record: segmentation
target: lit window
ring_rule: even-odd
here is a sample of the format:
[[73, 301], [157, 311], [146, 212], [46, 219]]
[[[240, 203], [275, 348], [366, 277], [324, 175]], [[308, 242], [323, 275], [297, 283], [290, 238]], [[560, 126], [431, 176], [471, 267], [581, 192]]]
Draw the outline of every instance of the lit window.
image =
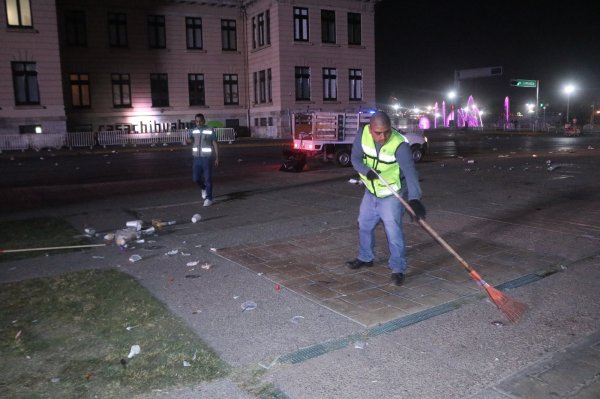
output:
[[28, 28], [33, 26], [31, 13], [30, 0], [6, 0], [6, 10], [8, 26], [12, 27]]

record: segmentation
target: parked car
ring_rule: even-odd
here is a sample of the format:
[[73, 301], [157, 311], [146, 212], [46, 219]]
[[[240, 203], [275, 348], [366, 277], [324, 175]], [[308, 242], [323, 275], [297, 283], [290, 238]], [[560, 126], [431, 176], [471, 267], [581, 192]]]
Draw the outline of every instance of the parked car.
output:
[[421, 161], [428, 150], [428, 140], [426, 135], [421, 131], [410, 132], [410, 133], [402, 131], [401, 129], [397, 129], [408, 140], [411, 149], [414, 162], [416, 163]]

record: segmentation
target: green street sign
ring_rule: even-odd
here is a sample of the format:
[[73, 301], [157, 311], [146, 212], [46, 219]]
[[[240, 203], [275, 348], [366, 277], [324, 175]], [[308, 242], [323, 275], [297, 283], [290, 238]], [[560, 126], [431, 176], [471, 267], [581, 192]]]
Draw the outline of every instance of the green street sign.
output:
[[518, 79], [513, 79], [510, 81], [510, 85], [513, 86], [520, 87], [533, 88], [537, 87], [537, 82], [536, 80]]

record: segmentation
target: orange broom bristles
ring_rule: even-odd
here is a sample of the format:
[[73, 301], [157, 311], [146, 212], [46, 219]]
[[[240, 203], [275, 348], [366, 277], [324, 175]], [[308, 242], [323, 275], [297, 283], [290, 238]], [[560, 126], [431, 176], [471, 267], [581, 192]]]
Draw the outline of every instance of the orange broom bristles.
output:
[[485, 289], [489, 297], [499, 310], [501, 310], [511, 322], [516, 322], [520, 319], [527, 309], [526, 305], [511, 298], [507, 296], [497, 289], [491, 286], [486, 284]]

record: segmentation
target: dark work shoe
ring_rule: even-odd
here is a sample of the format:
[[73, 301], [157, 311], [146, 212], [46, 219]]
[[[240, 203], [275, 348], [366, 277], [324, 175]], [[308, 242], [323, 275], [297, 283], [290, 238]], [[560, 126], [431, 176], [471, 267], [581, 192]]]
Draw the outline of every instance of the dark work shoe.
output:
[[351, 269], [358, 269], [362, 267], [369, 267], [373, 266], [373, 261], [365, 262], [357, 258], [357, 259], [350, 261], [347, 262], [348, 267]]
[[396, 286], [400, 286], [403, 284], [404, 280], [404, 274], [402, 273], [392, 273], [391, 276], [392, 284]]

